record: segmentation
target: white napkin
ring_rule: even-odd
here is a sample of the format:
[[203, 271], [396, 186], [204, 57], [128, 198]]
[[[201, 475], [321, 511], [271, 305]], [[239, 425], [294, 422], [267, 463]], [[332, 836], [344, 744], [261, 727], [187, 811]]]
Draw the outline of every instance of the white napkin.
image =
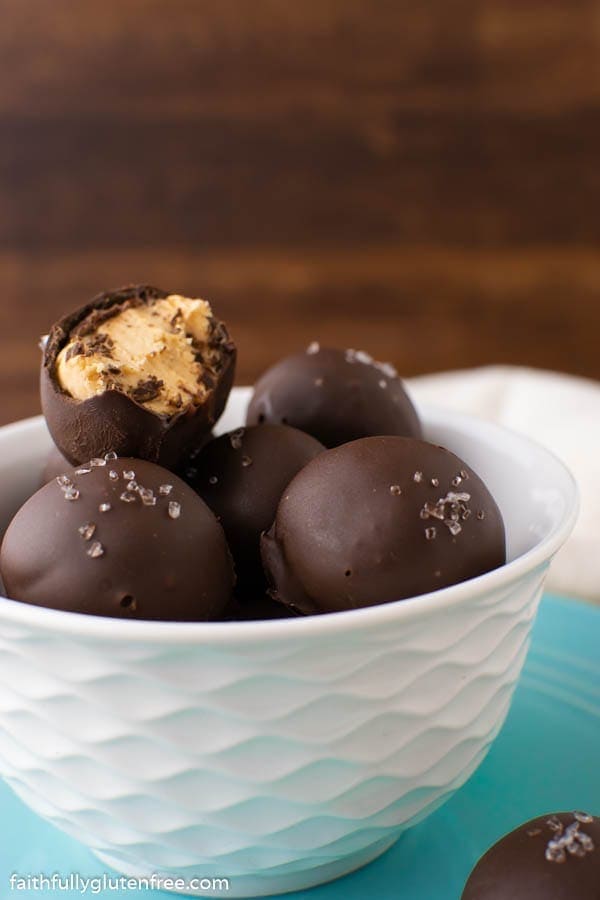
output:
[[525, 368], [497, 366], [425, 376], [408, 380], [407, 385], [416, 402], [426, 402], [442, 407], [475, 415], [507, 426], [530, 436], [549, 448], [566, 463], [578, 481], [581, 493], [581, 514], [572, 536], [556, 557], [551, 567], [547, 585], [550, 590], [600, 601], [600, 383], [562, 374]]

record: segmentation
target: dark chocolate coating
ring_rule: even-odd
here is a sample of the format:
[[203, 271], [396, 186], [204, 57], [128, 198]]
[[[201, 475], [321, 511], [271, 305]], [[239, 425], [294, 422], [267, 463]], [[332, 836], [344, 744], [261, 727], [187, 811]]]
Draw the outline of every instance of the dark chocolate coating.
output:
[[40, 480], [40, 487], [53, 480], [61, 474], [70, 472], [73, 468], [72, 464], [63, 456], [56, 446], [53, 446], [48, 455]]
[[245, 428], [218, 437], [205, 446], [195, 461], [195, 475], [190, 482], [213, 511], [223, 526], [235, 562], [237, 578], [236, 592], [247, 597], [262, 595], [267, 587], [260, 557], [260, 534], [272, 525], [280, 498], [290, 481], [307, 463], [324, 450], [323, 446], [311, 436], [291, 427], [278, 425], [266, 425]]
[[[571, 812], [545, 815], [527, 822], [501, 839], [482, 857], [471, 874], [462, 895], [462, 900], [600, 900], [600, 818]], [[563, 861], [553, 861], [553, 856]]]
[[174, 470], [190, 448], [199, 444], [203, 435], [208, 434], [223, 411], [234, 380], [236, 356], [236, 349], [222, 322], [217, 324], [218, 340], [222, 357], [222, 365], [217, 382], [209, 392], [204, 403], [173, 416], [158, 415], [118, 390], [108, 390], [87, 400], [76, 400], [61, 388], [55, 373], [56, 360], [62, 348], [69, 342], [72, 331], [89, 315], [96, 311], [100, 314], [119, 304], [132, 300], [142, 303], [167, 297], [168, 292], [146, 285], [134, 285], [114, 291], [100, 294], [84, 307], [62, 318], [51, 328], [43, 354], [40, 385], [42, 408], [51, 434], [59, 450], [75, 465], [113, 450], [121, 456], [143, 458]]
[[[464, 462], [446, 449], [412, 438], [385, 436], [361, 439], [322, 453], [304, 468], [289, 485], [280, 501], [275, 522], [261, 542], [263, 563], [273, 589], [273, 596], [306, 614], [340, 611], [394, 601], [432, 591], [477, 576], [505, 563], [505, 533], [500, 511], [483, 482]], [[453, 500], [452, 495], [464, 498], [468, 493], [468, 500]]]
[[291, 425], [314, 436], [326, 447], [333, 447], [363, 437], [382, 434], [421, 437], [421, 427], [417, 414], [400, 378], [388, 367], [371, 361], [367, 355], [344, 350], [324, 348], [287, 357], [265, 372], [256, 384], [247, 415], [248, 424], [270, 423]]
[[296, 618], [301, 615], [285, 605], [274, 600], [265, 593], [242, 597], [236, 596], [228, 606], [223, 616], [224, 620], [231, 621], [258, 621], [292, 618]]
[[[80, 495], [71, 501], [56, 480], [41, 488], [17, 513], [6, 532], [0, 551], [0, 571], [8, 596], [26, 603], [94, 615], [124, 618], [170, 620], [212, 620], [220, 617], [232, 595], [233, 567], [223, 530], [207, 506], [188, 485], [162, 467], [138, 459], [120, 459], [92, 469], [85, 475], [69, 469], [66, 473]], [[138, 490], [128, 490], [129, 481], [123, 474], [134, 471], [136, 484], [153, 492], [156, 505], [145, 505]], [[179, 504], [181, 514], [176, 518], [169, 514], [170, 504]], [[92, 534], [82, 535], [78, 529], [93, 525]], [[160, 492], [161, 485], [173, 485], [168, 495]], [[121, 499], [123, 493], [136, 497], [131, 503]], [[111, 504], [108, 511], [99, 510], [103, 503]], [[115, 481], [110, 478], [110, 471], [118, 473]]]

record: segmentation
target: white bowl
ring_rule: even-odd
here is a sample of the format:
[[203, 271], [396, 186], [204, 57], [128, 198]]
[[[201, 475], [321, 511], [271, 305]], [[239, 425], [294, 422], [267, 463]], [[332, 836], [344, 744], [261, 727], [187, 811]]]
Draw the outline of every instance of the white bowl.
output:
[[[381, 854], [406, 829], [443, 803], [475, 771], [504, 721], [523, 664], [547, 566], [572, 529], [577, 513], [577, 490], [571, 475], [550, 452], [505, 429], [457, 415], [424, 409], [426, 437], [455, 451], [484, 478], [501, 508], [507, 528], [509, 564], [480, 577], [424, 596], [361, 610], [302, 619], [243, 623], [167, 623], [112, 620], [54, 611], [0, 599], [0, 772], [30, 808], [88, 846], [107, 864], [128, 875], [178, 876], [189, 881], [183, 893], [201, 893], [193, 878], [230, 878], [229, 897], [254, 896], [304, 888], [349, 872]], [[0, 530], [34, 487], [50, 441], [41, 418], [0, 429]], [[249, 392], [239, 388], [233, 394], [220, 430], [241, 424]]]

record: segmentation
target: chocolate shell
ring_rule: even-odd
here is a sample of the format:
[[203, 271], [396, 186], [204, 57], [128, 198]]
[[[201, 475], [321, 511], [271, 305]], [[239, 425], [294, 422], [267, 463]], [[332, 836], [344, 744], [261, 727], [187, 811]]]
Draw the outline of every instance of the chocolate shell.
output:
[[147, 285], [135, 285], [100, 294], [84, 307], [60, 319], [51, 329], [43, 351], [41, 374], [41, 400], [48, 427], [58, 449], [74, 466], [114, 450], [121, 456], [143, 458], [174, 470], [185, 457], [189, 449], [201, 443], [203, 435], [208, 434], [223, 411], [234, 380], [236, 356], [236, 350], [224, 324], [215, 320], [213, 349], [219, 349], [220, 365], [216, 382], [210, 385], [203, 404], [186, 407], [181, 413], [167, 416], [153, 412], [127, 394], [111, 389], [84, 400], [75, 399], [61, 387], [56, 376], [56, 363], [59, 353], [70, 341], [78, 326], [93, 315], [100, 322], [114, 314], [114, 308], [124, 304], [141, 305], [168, 297], [169, 293]]
[[262, 557], [274, 598], [305, 614], [341, 611], [399, 600], [436, 590], [482, 574], [505, 563], [505, 534], [501, 514], [491, 494], [476, 473], [453, 453], [430, 443], [414, 439], [391, 436], [360, 439], [320, 454], [291, 481], [279, 504], [274, 524], [261, 541]]
[[[290, 481], [307, 463], [324, 450], [323, 446], [311, 436], [289, 426], [265, 425], [239, 429], [216, 438], [205, 446], [195, 461], [195, 474], [190, 483], [213, 511], [223, 526], [235, 563], [237, 578], [236, 592], [248, 603], [259, 601], [267, 586], [260, 558], [260, 534], [272, 525], [280, 498]], [[264, 608], [270, 608], [271, 603], [264, 602]]]
[[234, 579], [232, 563], [222, 528], [201, 498], [177, 476], [150, 462], [133, 459], [97, 459], [75, 470], [69, 469], [30, 498], [11, 521], [0, 549], [0, 573], [9, 597], [30, 604], [74, 612], [121, 618], [198, 621], [220, 618], [231, 598]]
[[498, 841], [480, 860], [471, 874], [462, 894], [462, 900], [577, 900], [600, 900], [600, 818], [581, 812], [570, 812], [545, 815], [527, 822]]
[[396, 371], [389, 364], [379, 363], [361, 351], [321, 348], [316, 342], [304, 352], [285, 358], [264, 373], [255, 386], [247, 414], [247, 424], [286, 424], [307, 432], [329, 448], [366, 436], [381, 435], [421, 436], [421, 427], [417, 413]]

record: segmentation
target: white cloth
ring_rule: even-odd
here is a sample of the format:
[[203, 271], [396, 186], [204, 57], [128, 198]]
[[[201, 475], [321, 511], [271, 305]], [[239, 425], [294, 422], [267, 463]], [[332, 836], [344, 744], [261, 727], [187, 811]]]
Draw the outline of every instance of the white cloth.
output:
[[600, 602], [600, 383], [557, 373], [525, 368], [499, 366], [437, 374], [408, 380], [407, 385], [416, 403], [422, 402], [478, 416], [507, 426], [530, 436], [550, 449], [566, 463], [578, 481], [581, 493], [581, 514], [572, 535], [551, 566], [547, 587], [551, 590], [569, 595], [584, 597]]

